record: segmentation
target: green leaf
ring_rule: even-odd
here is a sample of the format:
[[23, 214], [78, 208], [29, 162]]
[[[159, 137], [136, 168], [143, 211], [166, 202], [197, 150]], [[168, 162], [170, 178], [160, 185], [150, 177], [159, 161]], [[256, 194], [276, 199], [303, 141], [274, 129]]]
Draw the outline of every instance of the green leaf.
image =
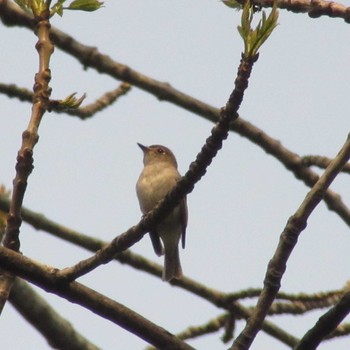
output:
[[99, 9], [103, 6], [103, 2], [102, 2], [95, 0], [74, 0], [68, 7], [67, 9], [72, 10], [78, 10], [87, 11], [91, 12]]
[[256, 55], [259, 49], [268, 38], [271, 34], [274, 29], [278, 24], [277, 23], [278, 17], [277, 4], [275, 3], [268, 17], [267, 18], [264, 10], [262, 13], [262, 17], [259, 21], [255, 29], [252, 29], [252, 23], [254, 12], [254, 8], [248, 0], [244, 5], [241, 20], [241, 26], [237, 27], [238, 31], [242, 38], [244, 42], [244, 55], [247, 57], [252, 57]]
[[55, 5], [52, 6], [51, 9], [50, 13], [51, 17], [56, 13], [60, 16], [62, 17], [63, 15], [63, 5], [66, 0], [58, 0]]
[[36, 16], [40, 16], [43, 12], [47, 10], [47, 6], [48, 6], [45, 0], [15, 0], [16, 3], [23, 9], [32, 13]]
[[68, 96], [63, 100], [56, 101], [58, 102], [58, 106], [56, 107], [63, 109], [75, 109], [79, 107], [86, 97], [86, 94], [83, 94], [80, 98], [76, 98], [76, 93], [72, 93], [72, 94]]
[[231, 8], [238, 9], [236, 10], [242, 9], [242, 5], [238, 2], [235, 0], [221, 0], [222, 2], [222, 3]]

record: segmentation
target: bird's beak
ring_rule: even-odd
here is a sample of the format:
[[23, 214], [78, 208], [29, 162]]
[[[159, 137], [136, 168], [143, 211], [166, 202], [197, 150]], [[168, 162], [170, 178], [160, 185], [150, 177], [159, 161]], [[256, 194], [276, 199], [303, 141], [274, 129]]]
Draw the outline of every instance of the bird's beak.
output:
[[139, 143], [136, 144], [141, 148], [141, 149], [143, 152], [147, 151], [149, 148], [148, 147], [143, 145]]

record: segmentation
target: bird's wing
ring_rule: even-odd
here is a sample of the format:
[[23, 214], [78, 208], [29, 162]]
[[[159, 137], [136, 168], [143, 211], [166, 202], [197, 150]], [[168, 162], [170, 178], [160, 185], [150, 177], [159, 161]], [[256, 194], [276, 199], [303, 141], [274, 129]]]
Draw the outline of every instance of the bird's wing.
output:
[[153, 230], [149, 232], [149, 233], [154, 251], [158, 256], [160, 256], [164, 254], [163, 246], [162, 246], [159, 235], [156, 231]]
[[180, 207], [181, 223], [182, 233], [181, 238], [182, 244], [182, 248], [185, 249], [186, 231], [188, 220], [188, 216], [187, 199], [185, 196], [184, 198], [181, 202]]

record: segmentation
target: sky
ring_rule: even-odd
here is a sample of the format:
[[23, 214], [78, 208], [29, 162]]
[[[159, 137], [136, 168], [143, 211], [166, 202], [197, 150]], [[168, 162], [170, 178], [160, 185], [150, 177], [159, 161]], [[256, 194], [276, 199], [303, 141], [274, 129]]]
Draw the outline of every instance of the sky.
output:
[[[46, 113], [39, 128], [40, 139], [34, 150], [34, 171], [29, 177], [24, 206], [64, 225], [89, 235], [109, 241], [139, 221], [141, 216], [134, 187], [142, 168], [142, 154], [136, 143], [165, 145], [173, 150], [183, 175], [209, 135], [213, 124], [196, 115], [155, 97], [135, 87], [116, 103], [87, 121], [62, 114]], [[279, 237], [288, 219], [297, 209], [309, 190], [276, 160], [250, 141], [232, 132], [203, 178], [188, 197], [189, 215], [186, 249], [180, 251], [184, 274], [224, 293], [261, 287], [268, 262], [276, 248]], [[97, 47], [100, 52], [154, 79], [169, 83], [177, 89], [216, 107], [224, 106], [232, 90], [243, 47], [243, 43], [236, 29], [240, 22], [240, 13], [215, 0], [144, 1], [107, 1], [104, 8], [94, 13], [72, 12], [52, 18], [52, 24], [84, 44]], [[241, 117], [255, 125], [299, 155], [313, 154], [334, 157], [345, 141], [350, 130], [349, 105], [350, 72], [348, 65], [350, 54], [350, 28], [342, 19], [324, 17], [316, 19], [281, 10], [277, 29], [260, 50], [260, 57], [254, 67], [240, 111]], [[223, 313], [207, 302], [145, 273], [113, 261], [79, 280], [132, 309], [173, 333], [179, 332], [190, 325], [200, 325]], [[309, 222], [289, 260], [281, 291], [292, 293], [341, 289], [349, 278], [349, 227], [322, 202], [311, 216]], [[35, 288], [83, 334], [102, 349], [144, 349], [147, 344], [132, 334], [78, 306]], [[1, 51], [0, 82], [31, 88], [38, 63], [34, 34], [23, 28], [9, 28], [0, 23]], [[117, 87], [120, 82], [82, 66], [57, 48], [51, 60], [53, 99], [61, 99], [74, 92], [87, 94], [86, 103], [91, 103], [107, 91]], [[15, 158], [31, 112], [31, 105], [0, 95], [2, 136], [0, 183], [11, 189], [14, 174]], [[23, 223], [21, 231], [21, 250], [23, 254], [46, 264], [64, 268], [92, 255]], [[8, 303], [1, 317], [3, 348], [44, 350], [48, 348], [45, 339], [23, 320]], [[317, 320], [321, 313], [313, 312], [304, 316], [270, 319], [300, 338]], [[221, 343], [221, 332], [187, 342], [197, 349], [226, 349], [229, 345]], [[350, 176], [342, 174], [330, 187], [341, 194], [344, 202], [350, 207]], [[288, 349], [284, 345], [261, 332], [250, 349]], [[153, 252], [149, 238], [145, 237], [131, 249], [157, 263], [163, 263]], [[321, 344], [320, 350], [349, 348], [349, 338]], [[236, 336], [245, 323], [237, 322]], [[255, 305], [256, 300], [248, 300], [244, 305]]]

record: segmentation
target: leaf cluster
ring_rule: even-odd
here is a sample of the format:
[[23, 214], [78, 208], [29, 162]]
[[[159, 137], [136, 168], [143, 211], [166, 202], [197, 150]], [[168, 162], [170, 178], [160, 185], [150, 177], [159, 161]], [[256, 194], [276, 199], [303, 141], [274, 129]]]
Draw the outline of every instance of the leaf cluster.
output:
[[59, 0], [51, 7], [51, 0], [14, 0], [21, 8], [34, 14], [35, 17], [41, 14], [45, 11], [50, 10], [50, 18], [57, 13], [58, 15], [62, 16], [64, 10], [78, 10], [91, 12], [99, 9], [103, 6], [103, 2], [96, 0], [73, 0], [68, 6], [64, 6], [66, 0]]
[[252, 57], [256, 55], [259, 49], [268, 38], [271, 34], [274, 29], [278, 24], [278, 14], [276, 2], [267, 18], [265, 11], [262, 11], [262, 19], [258, 23], [255, 29], [252, 29], [252, 23], [254, 12], [254, 6], [248, 1], [244, 4], [241, 20], [241, 26], [237, 27], [238, 31], [242, 38], [244, 42], [244, 57]]

